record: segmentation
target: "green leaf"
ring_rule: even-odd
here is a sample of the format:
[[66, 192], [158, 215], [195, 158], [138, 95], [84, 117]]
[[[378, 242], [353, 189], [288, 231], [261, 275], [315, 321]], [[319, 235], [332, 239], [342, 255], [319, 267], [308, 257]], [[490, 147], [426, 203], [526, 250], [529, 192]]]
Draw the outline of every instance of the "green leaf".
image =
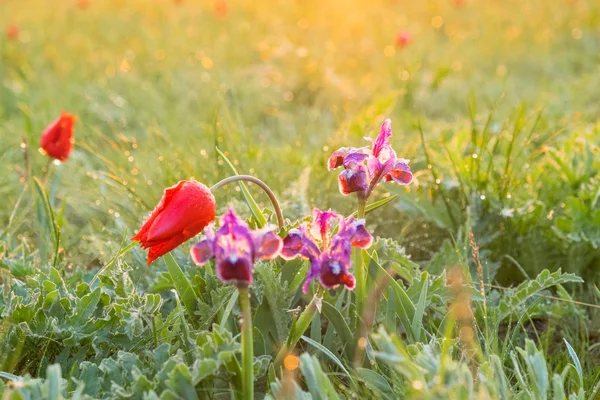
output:
[[564, 391], [564, 382], [560, 374], [554, 374], [552, 381], [553, 389], [553, 400], [567, 400], [567, 398]]
[[56, 221], [47, 192], [44, 188], [42, 183], [36, 178], [33, 178], [34, 186], [39, 197], [42, 202], [44, 210], [46, 216], [49, 220], [44, 219], [40, 221], [41, 227], [49, 228], [52, 235], [52, 240], [54, 247], [53, 267], [56, 267], [58, 260], [58, 255], [60, 244], [60, 229]]
[[390, 286], [393, 290], [395, 297], [395, 310], [409, 337], [415, 340], [417, 337], [413, 329], [413, 321], [415, 317], [415, 306], [406, 292], [398, 282], [378, 263], [373, 259], [371, 259], [371, 263], [379, 270], [379, 275], [383, 274], [387, 275]]
[[570, 356], [573, 361], [575, 369], [576, 369], [578, 375], [580, 388], [583, 387], [583, 378], [584, 380], [583, 374], [582, 367], [579, 359], [576, 353], [568, 341], [564, 338], [562, 339], [565, 343]]
[[196, 304], [198, 300], [195, 293], [192, 288], [190, 282], [171, 254], [167, 253], [163, 258], [166, 264], [169, 273], [173, 282], [175, 289], [178, 293], [181, 300], [190, 316], [193, 316], [196, 308]]
[[356, 368], [356, 371], [362, 380], [372, 389], [377, 391], [381, 394], [385, 394], [392, 395], [393, 391], [387, 379], [374, 371], [366, 368]]
[[422, 322], [426, 304], [428, 288], [429, 284], [429, 275], [427, 272], [423, 272], [421, 279], [422, 285], [422, 289], [420, 293], [419, 300], [416, 307], [412, 322], [412, 330], [414, 334], [416, 339], [421, 339]]
[[55, 365], [50, 365], [47, 369], [46, 375], [48, 388], [48, 400], [57, 400], [61, 399], [61, 367], [57, 364], [53, 364]]
[[171, 390], [178, 394], [183, 398], [192, 400], [194, 399], [198, 399], [198, 396], [195, 390], [191, 375], [188, 367], [185, 364], [181, 363], [176, 365], [169, 377], [168, 385]]
[[18, 382], [23, 380], [23, 378], [19, 376], [7, 372], [1, 371], [0, 372], [0, 377], [13, 381]]
[[210, 376], [216, 374], [219, 366], [217, 362], [213, 359], [203, 359], [201, 360], [196, 360], [192, 368], [193, 379], [192, 382], [194, 386], [198, 385], [201, 381]]
[[502, 321], [513, 313], [530, 298], [538, 294], [542, 291], [556, 285], [571, 282], [580, 283], [584, 281], [574, 274], [564, 273], [562, 273], [560, 269], [551, 274], [547, 269], [543, 271], [533, 280], [526, 281], [520, 284], [516, 289], [504, 292], [503, 296], [497, 308], [499, 315], [499, 321]]
[[233, 291], [225, 309], [222, 316], [221, 317], [219, 325], [224, 326], [228, 318], [237, 302], [239, 294], [238, 290], [234, 290], [236, 291]]
[[322, 304], [322, 313], [334, 327], [342, 344], [345, 344], [344, 350], [347, 357], [352, 357], [354, 353], [354, 339], [350, 329], [339, 310], [323, 299]]
[[[368, 214], [373, 211], [395, 200], [398, 196], [399, 195], [393, 195], [391, 196], [366, 205], [365, 210], [365, 214]], [[357, 215], [357, 211], [354, 211], [351, 215], [351, 216], [356, 217]]]
[[350, 378], [350, 375], [348, 371], [337, 357], [328, 349], [319, 343], [306, 336], [302, 335], [301, 339], [316, 348], [332, 360], [335, 364], [339, 366], [342, 371]]
[[124, 247], [123, 246], [126, 240], [126, 233], [125, 233], [122, 240], [120, 248], [118, 252], [113, 258], [108, 261], [108, 263], [98, 270], [98, 271], [90, 282], [90, 287], [97, 278], [109, 268], [113, 265], [113, 263], [129, 251], [139, 243], [135, 241]]
[[[239, 186], [245, 200], [259, 228], [264, 227], [267, 223], [267, 219], [262, 212], [260, 208], [252, 196], [246, 185], [242, 182], [238, 182], [238, 186]], [[220, 149], [216, 146], [216, 150], [218, 154], [225, 162], [231, 170], [235, 176], [239, 174], [234, 166], [231, 162]]]
[[[263, 293], [261, 305], [257, 311], [255, 320], [254, 321], [256, 326], [263, 330], [265, 336], [268, 337], [267, 331], [272, 330], [276, 337], [280, 342], [284, 342], [288, 334], [290, 323], [292, 319], [292, 313], [282, 311], [289, 309], [293, 298], [293, 294], [286, 283], [281, 281], [281, 277], [268, 262], [258, 264], [255, 268], [255, 276], [260, 287]], [[263, 314], [268, 311], [268, 315]]]
[[305, 378], [308, 389], [315, 400], [320, 400], [339, 399], [339, 398], [332, 383], [323, 371], [317, 359], [309, 354], [305, 353], [300, 356], [300, 369]]
[[73, 324], [84, 324], [88, 320], [95, 310], [97, 306], [100, 299], [101, 292], [101, 288], [99, 287], [92, 292], [86, 295], [80, 299], [76, 306], [71, 322]]

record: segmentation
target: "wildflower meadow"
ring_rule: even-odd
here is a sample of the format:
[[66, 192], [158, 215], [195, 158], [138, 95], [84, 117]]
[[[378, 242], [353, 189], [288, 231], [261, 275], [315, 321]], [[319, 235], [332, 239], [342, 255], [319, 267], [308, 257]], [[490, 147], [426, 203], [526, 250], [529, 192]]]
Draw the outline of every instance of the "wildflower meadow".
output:
[[593, 0], [326, 0], [2, 0], [0, 6], [0, 393], [1, 399], [477, 399], [594, 400], [600, 398], [600, 4]]

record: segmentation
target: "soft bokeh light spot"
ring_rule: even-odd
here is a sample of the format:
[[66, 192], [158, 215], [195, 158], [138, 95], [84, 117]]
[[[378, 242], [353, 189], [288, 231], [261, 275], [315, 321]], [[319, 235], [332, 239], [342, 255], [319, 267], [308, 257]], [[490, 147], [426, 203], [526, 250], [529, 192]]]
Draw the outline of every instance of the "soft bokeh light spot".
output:
[[299, 366], [299, 358], [294, 355], [289, 355], [284, 358], [284, 368], [289, 371], [293, 371], [297, 369]]
[[431, 21], [431, 25], [435, 28], [439, 28], [443, 25], [444, 21], [442, 17], [440, 16], [434, 16]]
[[214, 64], [211, 58], [206, 56], [205, 56], [201, 58], [201, 63], [204, 68], [209, 70], [212, 69]]

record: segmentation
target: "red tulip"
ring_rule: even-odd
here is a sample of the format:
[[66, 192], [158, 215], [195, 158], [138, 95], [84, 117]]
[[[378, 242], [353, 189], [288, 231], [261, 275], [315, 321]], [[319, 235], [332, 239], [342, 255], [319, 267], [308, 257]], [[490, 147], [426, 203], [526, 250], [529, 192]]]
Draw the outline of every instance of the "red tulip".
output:
[[74, 141], [73, 136], [74, 124], [77, 119], [77, 117], [63, 111], [60, 117], [49, 125], [42, 134], [40, 143], [41, 147], [48, 156], [63, 161], [67, 160], [72, 150]]
[[201, 183], [194, 180], [181, 181], [176, 185], [166, 189], [162, 198], [149, 217], [132, 240], [139, 241], [143, 249], [149, 249], [148, 260], [148, 266], [157, 258], [169, 252], [184, 242], [202, 232], [207, 225], [215, 220], [216, 208], [215, 199], [208, 187]]
[[402, 31], [397, 35], [396, 40], [396, 45], [399, 47], [403, 48], [405, 47], [411, 43], [413, 39], [413, 37], [411, 33], [407, 31]]
[[15, 25], [11, 25], [7, 28], [6, 33], [7, 37], [10, 39], [14, 40], [18, 38], [19, 34], [19, 28]]

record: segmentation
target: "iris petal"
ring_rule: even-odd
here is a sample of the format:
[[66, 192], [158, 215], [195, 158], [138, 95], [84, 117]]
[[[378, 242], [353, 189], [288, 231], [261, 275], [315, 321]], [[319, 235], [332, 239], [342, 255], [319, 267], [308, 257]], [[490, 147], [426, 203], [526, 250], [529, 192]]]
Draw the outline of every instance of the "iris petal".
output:
[[190, 250], [191, 256], [193, 260], [196, 265], [203, 265], [207, 262], [214, 257], [213, 248], [213, 241], [208, 239], [204, 239], [193, 246]]
[[283, 245], [280, 253], [281, 257], [285, 259], [290, 260], [297, 257], [300, 253], [303, 247], [303, 242], [302, 235], [299, 229], [293, 229], [288, 232], [288, 234], [283, 240]]
[[368, 157], [369, 159], [369, 154], [367, 153], [356, 151], [355, 151], [348, 153], [348, 154], [344, 159], [343, 164], [346, 169], [351, 169], [358, 165], [359, 164], [363, 163]]
[[364, 220], [355, 220], [354, 223], [353, 232], [350, 239], [352, 246], [358, 247], [364, 249], [365, 249], [371, 246], [373, 242], [373, 237], [366, 229], [364, 224]]
[[304, 294], [308, 293], [309, 286], [311, 281], [316, 278], [319, 277], [320, 271], [320, 262], [318, 259], [314, 259], [316, 260], [311, 261], [311, 265], [307, 274], [305, 281], [303, 285], [303, 292]]
[[363, 165], [359, 165], [354, 169], [347, 169], [341, 172], [338, 177], [338, 183], [340, 192], [344, 195], [348, 195], [355, 192], [363, 192], [369, 189], [369, 185], [366, 171]]
[[355, 279], [353, 275], [349, 273], [345, 265], [341, 263], [337, 260], [333, 259], [334, 260], [323, 260], [320, 267], [319, 279], [322, 285], [327, 288], [336, 288], [339, 284], [346, 286], [349, 290], [353, 290], [355, 286]]
[[380, 158], [380, 156], [384, 156], [389, 157], [393, 151], [390, 145], [389, 140], [392, 135], [391, 121], [388, 117], [382, 124], [381, 128], [380, 133], [374, 142], [372, 152], [374, 157]]
[[246, 257], [238, 257], [234, 255], [230, 255], [216, 262], [216, 273], [218, 278], [225, 283], [245, 284], [248, 285], [252, 283], [252, 260]]
[[274, 233], [268, 230], [263, 230], [259, 231], [256, 231], [252, 233], [255, 249], [255, 257], [262, 259], [270, 259], [274, 258], [278, 255], [282, 248], [283, 243], [281, 238]]
[[328, 242], [329, 233], [331, 226], [331, 222], [333, 219], [340, 218], [338, 214], [330, 210], [322, 211], [318, 208], [314, 208], [312, 215], [313, 220], [312, 220], [310, 232], [313, 237], [320, 239], [324, 243]]
[[386, 176], [386, 181], [393, 181], [400, 184], [410, 184], [413, 179], [413, 175], [407, 163], [405, 161], [407, 160], [396, 160], [394, 167]]
[[328, 170], [330, 171], [339, 167], [342, 166], [345, 157], [350, 149], [348, 148], [340, 148], [332, 153], [328, 160], [327, 164], [328, 166]]

